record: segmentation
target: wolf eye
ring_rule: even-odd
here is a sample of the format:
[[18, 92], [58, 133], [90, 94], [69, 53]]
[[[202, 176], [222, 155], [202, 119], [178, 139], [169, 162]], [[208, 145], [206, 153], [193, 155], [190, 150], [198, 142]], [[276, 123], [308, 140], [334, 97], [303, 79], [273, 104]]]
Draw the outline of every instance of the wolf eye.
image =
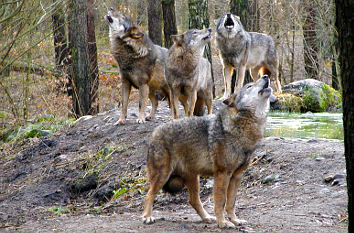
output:
[[250, 85], [246, 88], [248, 89], [252, 87], [252, 85]]

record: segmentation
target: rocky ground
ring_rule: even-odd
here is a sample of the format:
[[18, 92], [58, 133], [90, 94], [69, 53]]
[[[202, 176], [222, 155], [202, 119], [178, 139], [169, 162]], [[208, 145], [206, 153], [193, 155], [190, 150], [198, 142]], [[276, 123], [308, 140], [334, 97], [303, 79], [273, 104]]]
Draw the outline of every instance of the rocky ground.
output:
[[[188, 202], [186, 190], [174, 196], [163, 193], [159, 194], [155, 203], [154, 216], [161, 218], [153, 225], [143, 225], [139, 216], [142, 211], [145, 193], [148, 187], [145, 177], [146, 157], [146, 150], [152, 130], [160, 124], [170, 120], [170, 111], [165, 103], [162, 103], [155, 120], [140, 125], [135, 123], [137, 109], [135, 105], [129, 109], [128, 124], [123, 126], [113, 125], [119, 116], [119, 110], [102, 113], [94, 117], [83, 117], [73, 124], [49, 136], [31, 139], [4, 146], [0, 160], [0, 231], [7, 232], [213, 232], [220, 232], [216, 225], [203, 223]], [[245, 174], [238, 196], [236, 211], [240, 218], [247, 220], [248, 224], [236, 227], [236, 232], [347, 232], [347, 198], [345, 176], [344, 146], [342, 142], [312, 139], [308, 140], [269, 137], [264, 139], [254, 156], [254, 162]], [[208, 212], [213, 213], [212, 179], [205, 177], [202, 181], [201, 198]], [[215, 101], [215, 111], [222, 106], [221, 101]], [[235, 232], [235, 230], [225, 230], [225, 232]]]

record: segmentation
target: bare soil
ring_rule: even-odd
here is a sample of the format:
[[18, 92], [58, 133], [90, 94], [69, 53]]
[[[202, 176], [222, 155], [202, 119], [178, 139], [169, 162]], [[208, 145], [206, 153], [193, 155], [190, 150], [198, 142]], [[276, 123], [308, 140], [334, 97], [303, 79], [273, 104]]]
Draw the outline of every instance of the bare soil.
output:
[[[188, 195], [186, 190], [174, 196], [160, 192], [154, 206], [154, 216], [161, 218], [153, 225], [144, 225], [140, 218], [144, 201], [144, 194], [148, 187], [145, 177], [146, 157], [147, 146], [153, 129], [162, 123], [170, 120], [170, 111], [166, 103], [161, 103], [156, 120], [141, 124], [135, 124], [137, 109], [135, 105], [128, 109], [128, 124], [123, 126], [115, 126], [114, 122], [119, 118], [120, 110], [114, 110], [91, 117], [85, 117], [50, 136], [25, 140], [5, 147], [0, 158], [0, 231], [5, 232], [222, 232], [347, 232], [347, 195], [345, 177], [344, 147], [342, 142], [313, 139], [309, 140], [269, 137], [264, 139], [254, 155], [254, 162], [246, 172], [239, 193], [235, 210], [239, 217], [248, 221], [246, 225], [236, 227], [236, 229], [220, 230], [216, 225], [203, 223], [192, 207], [188, 203]], [[213, 214], [212, 178], [202, 177], [201, 197], [207, 211]], [[215, 111], [222, 106], [221, 101], [215, 101]], [[337, 174], [336, 179], [327, 178]]]

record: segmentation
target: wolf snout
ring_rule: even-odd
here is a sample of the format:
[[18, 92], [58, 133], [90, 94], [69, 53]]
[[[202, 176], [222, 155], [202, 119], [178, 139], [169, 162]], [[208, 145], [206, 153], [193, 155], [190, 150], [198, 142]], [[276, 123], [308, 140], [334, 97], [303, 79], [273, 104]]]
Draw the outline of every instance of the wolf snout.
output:
[[224, 25], [225, 28], [230, 31], [231, 30], [234, 28], [234, 22], [231, 16], [231, 14], [227, 14], [227, 15]]
[[269, 81], [269, 76], [267, 75], [263, 75], [263, 77], [262, 77], [265, 81]]
[[230, 18], [231, 17], [231, 13], [227, 13], [227, 18]]
[[106, 15], [106, 18], [109, 23], [113, 23], [113, 20], [111, 16], [110, 15]]
[[265, 84], [263, 88], [268, 88], [269, 86], [269, 80], [270, 82], [269, 77], [268, 75], [264, 75], [262, 78], [265, 82]]

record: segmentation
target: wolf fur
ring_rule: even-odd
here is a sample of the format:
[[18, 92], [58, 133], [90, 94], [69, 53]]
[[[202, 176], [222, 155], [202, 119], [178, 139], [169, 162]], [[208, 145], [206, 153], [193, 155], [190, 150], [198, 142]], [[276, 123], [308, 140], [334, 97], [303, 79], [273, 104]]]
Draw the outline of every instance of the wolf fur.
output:
[[[131, 87], [139, 88], [139, 115], [137, 121], [139, 123], [143, 123], [147, 120], [153, 119], [158, 105], [158, 101], [155, 95], [156, 91], [161, 90], [166, 97], [170, 97], [170, 92], [165, 77], [165, 66], [168, 50], [157, 45], [152, 42], [145, 32], [135, 25], [128, 18], [111, 8], [111, 9], [105, 17], [109, 24], [109, 33], [111, 44], [111, 51], [118, 64], [122, 85], [122, 111], [119, 119], [115, 124], [126, 124], [127, 109]], [[145, 118], [145, 114], [147, 97], [149, 97], [152, 103], [152, 108], [149, 116]]]
[[171, 37], [174, 43], [168, 52], [168, 55], [166, 67], [166, 78], [171, 91], [172, 114], [175, 119], [179, 117], [178, 110], [178, 99], [184, 107], [185, 112], [185, 116], [199, 115], [203, 115], [204, 105], [205, 103], [210, 115], [212, 111], [212, 101], [213, 97], [212, 93], [213, 83], [211, 73], [211, 66], [209, 61], [203, 57], [205, 46], [210, 40], [211, 36], [211, 29], [200, 30], [192, 29], [180, 35], [173, 36]]
[[270, 73], [270, 77], [276, 82], [275, 86], [278, 92], [281, 92], [281, 86], [278, 77], [278, 60], [274, 41], [270, 36], [260, 33], [245, 31], [238, 16], [229, 13], [220, 17], [216, 22], [216, 39], [217, 45], [220, 51], [221, 61], [222, 59], [225, 90], [223, 98], [227, 98], [231, 93], [231, 81], [233, 70], [237, 68], [237, 85], [235, 90], [239, 89], [243, 86], [245, 73], [246, 69], [249, 69], [251, 75], [253, 80], [256, 80], [258, 71], [261, 67], [265, 67]]
[[[146, 197], [144, 211], [142, 216], [145, 224], [153, 223], [152, 209], [155, 196], [162, 187], [176, 191], [182, 187], [181, 183], [186, 185], [189, 195], [189, 202], [203, 220], [209, 222], [215, 219], [205, 211], [200, 200], [199, 191], [199, 175], [214, 176], [214, 210], [218, 226], [222, 228], [227, 227], [233, 227], [246, 221], [237, 218], [235, 214], [235, 202], [237, 190], [240, 184], [243, 173], [250, 163], [251, 156], [263, 136], [269, 109], [269, 99], [272, 91], [269, 87], [269, 79], [266, 74], [256, 82], [247, 84], [235, 94], [223, 102], [227, 105], [215, 115], [179, 119], [159, 126], [153, 132], [147, 155], [147, 169], [150, 186]], [[224, 209], [229, 220], [225, 220]]]

